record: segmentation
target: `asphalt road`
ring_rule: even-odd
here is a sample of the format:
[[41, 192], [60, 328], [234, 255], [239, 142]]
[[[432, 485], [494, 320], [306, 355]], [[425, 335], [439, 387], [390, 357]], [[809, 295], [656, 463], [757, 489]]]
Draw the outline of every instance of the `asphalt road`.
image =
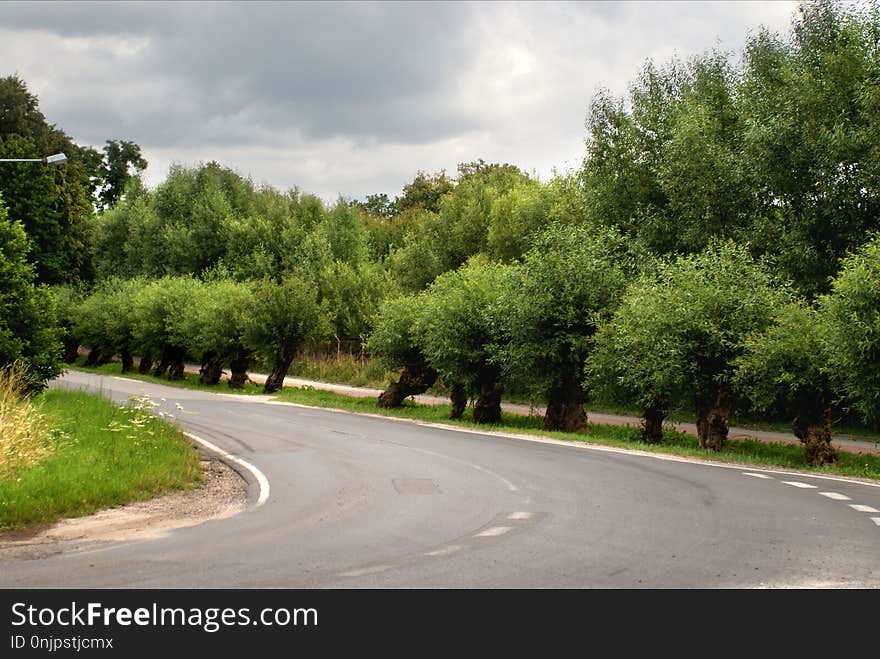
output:
[[[159, 401], [185, 429], [256, 466], [271, 485], [267, 501], [236, 516], [178, 530], [158, 540], [100, 545], [38, 559], [0, 562], [0, 587], [93, 587], [508, 588], [633, 588], [880, 587], [880, 487], [874, 483], [661, 458], [614, 450], [531, 441], [269, 402], [265, 398], [210, 394], [113, 377], [71, 372], [54, 385], [93, 388], [119, 401], [144, 392]], [[261, 486], [251, 478], [251, 498], [258, 500]]]

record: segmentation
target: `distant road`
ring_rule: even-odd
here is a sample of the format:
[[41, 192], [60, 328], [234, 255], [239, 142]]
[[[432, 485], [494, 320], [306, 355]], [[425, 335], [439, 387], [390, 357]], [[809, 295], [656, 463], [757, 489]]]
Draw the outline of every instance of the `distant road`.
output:
[[875, 483], [700, 463], [602, 448], [524, 440], [270, 402], [263, 398], [222, 395], [71, 371], [52, 385], [99, 390], [119, 401], [145, 392], [175, 415], [183, 427], [257, 467], [272, 485], [268, 501], [237, 516], [177, 530], [158, 540], [87, 546], [81, 550], [38, 559], [0, 562], [0, 587], [298, 587], [309, 588], [410, 587], [559, 588], [752, 587], [880, 587], [880, 487]]

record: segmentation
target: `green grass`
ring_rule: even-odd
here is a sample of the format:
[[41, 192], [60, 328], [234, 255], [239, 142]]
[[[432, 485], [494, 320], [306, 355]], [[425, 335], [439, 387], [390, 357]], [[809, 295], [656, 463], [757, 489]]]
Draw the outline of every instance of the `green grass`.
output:
[[[286, 387], [274, 395], [279, 400], [320, 407], [461, 426], [480, 430], [499, 431], [551, 437], [568, 441], [579, 441], [639, 450], [755, 465], [876, 479], [880, 479], [880, 455], [859, 454], [840, 451], [838, 464], [813, 467], [807, 466], [802, 445], [752, 440], [729, 440], [721, 453], [700, 449], [696, 436], [670, 430], [664, 430], [664, 441], [658, 445], [648, 445], [639, 441], [634, 427], [590, 424], [583, 433], [548, 432], [541, 429], [541, 418], [504, 413], [500, 425], [480, 425], [467, 418], [456, 421], [449, 420], [450, 405], [426, 405], [407, 400], [401, 409], [378, 409], [374, 396], [361, 398], [310, 388]], [[189, 374], [186, 381], [174, 382], [134, 373], [125, 376], [151, 382], [226, 393], [233, 391], [222, 384], [218, 387], [206, 387], [199, 385], [197, 376]], [[119, 363], [114, 363], [95, 369], [80, 369], [92, 372], [119, 375]], [[249, 384], [250, 389], [243, 393], [261, 393], [261, 387]], [[634, 411], [611, 407], [610, 412], [633, 414]], [[469, 409], [464, 417], [471, 415]]]
[[51, 456], [19, 472], [12, 478], [0, 481], [0, 529], [10, 529], [59, 519], [90, 514], [98, 510], [132, 501], [148, 499], [171, 490], [190, 488], [201, 479], [198, 453], [177, 428], [143, 411], [131, 407], [119, 408], [100, 395], [53, 389], [45, 392], [38, 401], [39, 409], [54, 429], [55, 451]]
[[721, 453], [700, 448], [696, 436], [665, 429], [663, 443], [650, 446], [639, 441], [635, 427], [589, 424], [585, 431], [579, 433], [549, 432], [541, 429], [541, 418], [504, 413], [500, 425], [480, 425], [467, 418], [471, 412], [467, 411], [463, 420], [454, 421], [449, 419], [450, 405], [423, 405], [408, 400], [400, 409], [380, 409], [373, 398], [357, 398], [311, 388], [293, 388], [287, 387], [276, 395], [279, 400], [307, 405], [459, 426], [475, 429], [550, 437], [563, 440], [586, 442], [652, 452], [687, 456], [713, 460], [809, 471], [818, 473], [880, 479], [880, 455], [851, 453], [840, 451], [838, 464], [819, 467], [807, 466], [802, 445], [752, 440], [729, 440]]
[[192, 373], [185, 373], [185, 380], [177, 380], [171, 381], [164, 377], [160, 378], [155, 377], [150, 374], [139, 374], [136, 370], [122, 374], [119, 360], [97, 367], [83, 367], [84, 357], [80, 357], [75, 363], [68, 366], [68, 369], [113, 376], [183, 388], [247, 395], [262, 394], [262, 386], [248, 381], [242, 389], [235, 389], [228, 387], [225, 381], [214, 387], [206, 386], [199, 383], [199, 375]]

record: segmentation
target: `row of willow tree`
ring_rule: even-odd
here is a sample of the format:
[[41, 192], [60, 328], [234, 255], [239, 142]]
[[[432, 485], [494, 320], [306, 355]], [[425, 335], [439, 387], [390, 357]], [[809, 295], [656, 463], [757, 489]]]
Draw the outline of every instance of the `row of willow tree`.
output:
[[[272, 369], [267, 388], [277, 387], [298, 348], [325, 337], [362, 341], [369, 354], [402, 371], [378, 402], [394, 406], [440, 379], [452, 393], [454, 414], [462, 414], [471, 400], [477, 421], [495, 421], [503, 387], [529, 392], [546, 407], [545, 428], [575, 429], [585, 424], [584, 403], [597, 397], [639, 407], [645, 412], [644, 439], [656, 442], [668, 410], [684, 406], [696, 415], [702, 445], [716, 449], [723, 445], [731, 413], [745, 407], [792, 419], [813, 463], [834, 459], [828, 441], [831, 416], [852, 410], [874, 424], [880, 415], [880, 286], [876, 232], [880, 229], [880, 16], [875, 3], [812, 2], [802, 4], [786, 35], [756, 30], [739, 58], [719, 52], [642, 68], [624, 99], [599, 91], [589, 111], [583, 166], [543, 182], [510, 164], [460, 164], [455, 175], [418, 173], [393, 200], [383, 193], [329, 204], [305, 192], [261, 186], [218, 163], [174, 168], [155, 190], [141, 184], [130, 143], [109, 143], [101, 176], [85, 177], [103, 195], [85, 220], [47, 223], [63, 240], [45, 236], [27, 215], [26, 176], [0, 181], [9, 217], [0, 221], [0, 257], [16, 254], [21, 266], [0, 268], [0, 276], [22, 284], [13, 295], [0, 286], [0, 362], [27, 357], [49, 378], [60, 370], [61, 340], [92, 347], [95, 362], [114, 352], [146, 358], [140, 367], [179, 376], [184, 357], [202, 360], [202, 378], [210, 383], [224, 367], [239, 384], [252, 358]], [[51, 174], [40, 199], [49, 199], [96, 155], [86, 153]], [[36, 108], [35, 102], [7, 115], [21, 131]], [[21, 143], [0, 119], [0, 149]], [[58, 200], [47, 219], [65, 218], [65, 205]], [[55, 284], [56, 314], [42, 285]]]

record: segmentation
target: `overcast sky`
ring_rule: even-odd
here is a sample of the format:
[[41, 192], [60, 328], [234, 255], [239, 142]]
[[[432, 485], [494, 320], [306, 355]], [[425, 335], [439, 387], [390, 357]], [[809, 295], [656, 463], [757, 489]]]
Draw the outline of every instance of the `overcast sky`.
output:
[[430, 3], [426, 2], [334, 3], [0, 2], [0, 77], [17, 73], [37, 96], [45, 116], [79, 143], [102, 147], [107, 139], [135, 140], [148, 160], [147, 183], [153, 187], [165, 177], [172, 161], [193, 164], [216, 160], [255, 180], [284, 189], [295, 186], [329, 200], [385, 192], [393, 198], [418, 170], [455, 172], [458, 163], [476, 160], [513, 163], [545, 180], [554, 172], [576, 166], [584, 153], [585, 121], [591, 97], [602, 86], [621, 96], [647, 58], [661, 64], [674, 55], [686, 57], [717, 46], [738, 56], [748, 34], [762, 25], [785, 32], [796, 9], [796, 2], [739, 2]]

